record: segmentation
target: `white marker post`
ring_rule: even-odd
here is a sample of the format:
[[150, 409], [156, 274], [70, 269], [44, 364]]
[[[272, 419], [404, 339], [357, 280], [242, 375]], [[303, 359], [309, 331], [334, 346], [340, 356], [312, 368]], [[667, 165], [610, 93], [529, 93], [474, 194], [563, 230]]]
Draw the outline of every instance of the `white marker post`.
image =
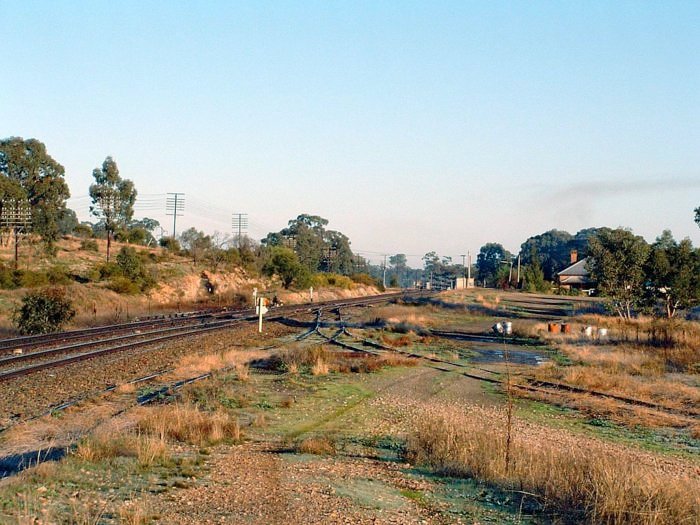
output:
[[258, 290], [256, 286], [253, 290], [253, 302], [256, 306], [257, 308], [257, 304]]
[[310, 297], [310, 302], [314, 303], [313, 302], [313, 287], [314, 286], [310, 287], [309, 291]]
[[260, 297], [256, 308], [256, 312], [259, 317], [259, 323], [258, 330], [260, 334], [262, 331], [262, 326], [263, 314], [267, 313], [268, 310], [266, 306], [267, 300], [264, 298]]

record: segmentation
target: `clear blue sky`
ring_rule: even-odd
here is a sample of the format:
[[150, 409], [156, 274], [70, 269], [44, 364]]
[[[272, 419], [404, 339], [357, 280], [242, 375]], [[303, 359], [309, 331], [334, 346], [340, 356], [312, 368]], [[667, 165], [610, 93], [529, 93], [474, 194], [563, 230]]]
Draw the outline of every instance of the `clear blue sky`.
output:
[[591, 226], [627, 226], [651, 240], [665, 228], [700, 245], [700, 231], [693, 222], [693, 209], [700, 203], [700, 2], [572, 2], [187, 2], [1, 1], [3, 73], [0, 83], [0, 136], [34, 137], [46, 143], [49, 153], [64, 166], [74, 199], [69, 204], [84, 215], [92, 170], [111, 154], [125, 177], [133, 180], [143, 197], [138, 214], [163, 219], [163, 192], [186, 192], [186, 211], [178, 226], [230, 232], [231, 212], [249, 212], [251, 236], [259, 238], [300, 213], [319, 214], [351, 238], [353, 248], [362, 252], [422, 254], [431, 250], [454, 257], [494, 240], [514, 251], [528, 236], [554, 228], [572, 231]]

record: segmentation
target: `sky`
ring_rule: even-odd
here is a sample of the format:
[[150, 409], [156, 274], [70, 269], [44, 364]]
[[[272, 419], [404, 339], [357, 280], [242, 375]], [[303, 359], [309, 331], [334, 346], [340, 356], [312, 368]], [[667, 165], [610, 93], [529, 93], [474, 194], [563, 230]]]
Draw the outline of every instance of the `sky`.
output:
[[529, 237], [555, 228], [573, 233], [592, 226], [627, 227], [651, 241], [665, 229], [700, 244], [700, 230], [692, 219], [700, 201], [700, 1], [479, 2], [343, 1], [248, 2], [0, 0], [4, 70], [0, 84], [0, 137], [19, 136], [44, 141], [50, 155], [64, 166], [72, 197], [68, 204], [87, 220], [92, 172], [109, 155], [115, 159], [123, 177], [133, 180], [140, 195], [135, 216], [156, 218], [172, 233], [171, 219], [165, 216], [165, 193], [185, 193], [185, 210], [176, 227], [231, 233], [232, 212], [248, 213], [250, 236], [259, 239], [303, 212], [322, 216], [351, 239], [353, 250], [377, 262], [383, 254], [405, 253], [414, 267], [429, 250], [459, 260], [459, 254], [476, 253], [485, 242], [499, 242], [513, 252]]

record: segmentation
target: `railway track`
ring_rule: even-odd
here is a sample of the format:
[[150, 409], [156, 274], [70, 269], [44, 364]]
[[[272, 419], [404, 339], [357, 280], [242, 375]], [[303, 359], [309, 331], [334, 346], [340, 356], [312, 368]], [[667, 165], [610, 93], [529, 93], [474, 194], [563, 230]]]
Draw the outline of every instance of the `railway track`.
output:
[[[41, 336], [17, 338], [0, 342], [2, 348], [11, 348], [22, 343], [22, 354], [11, 355], [0, 358], [0, 369], [6, 369], [0, 372], [0, 383], [21, 376], [113, 353], [122, 352], [185, 337], [193, 336], [230, 328], [237, 324], [254, 321], [258, 318], [251, 309], [246, 310], [197, 313], [179, 318], [173, 327], [173, 319], [153, 320], [141, 321]], [[266, 321], [274, 321], [286, 315], [294, 315], [324, 308], [361, 306], [385, 302], [406, 296], [406, 293], [393, 293], [361, 298], [346, 299], [310, 304], [282, 306], [272, 311], [266, 317]], [[20, 366], [26, 363], [34, 363], [24, 366]], [[57, 345], [50, 348], [45, 346]]]
[[[508, 382], [502, 378], [500, 373], [468, 364], [458, 363], [432, 356], [428, 356], [395, 348], [354, 334], [347, 329], [346, 324], [338, 307], [338, 328], [334, 334], [329, 336], [321, 331], [322, 324], [319, 316], [312, 332], [329, 344], [333, 344], [352, 351], [381, 355], [387, 352], [392, 352], [428, 362], [431, 367], [444, 372], [458, 373], [466, 377], [480, 381], [500, 385], [504, 387], [508, 386]], [[566, 393], [587, 395], [596, 398], [613, 400], [626, 407], [639, 407], [675, 416], [684, 420], [691, 424], [696, 424], [700, 416], [700, 411], [691, 409], [680, 409], [638, 399], [557, 382], [536, 380], [529, 378], [527, 383], [516, 383], [511, 381], [509, 386], [513, 389], [547, 395], [559, 395]], [[353, 343], [341, 340], [342, 335], [350, 338]], [[488, 375], [479, 374], [474, 371], [487, 373]], [[496, 343], [504, 343], [501, 338]]]

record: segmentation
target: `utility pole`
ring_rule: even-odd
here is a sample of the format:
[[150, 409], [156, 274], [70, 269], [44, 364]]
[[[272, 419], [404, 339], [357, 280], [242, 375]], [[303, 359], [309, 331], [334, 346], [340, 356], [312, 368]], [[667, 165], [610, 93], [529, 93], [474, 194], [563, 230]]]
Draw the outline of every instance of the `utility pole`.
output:
[[383, 287], [386, 288], [386, 272], [387, 260], [387, 256], [386, 254], [382, 257], [384, 257], [383, 268]]
[[240, 250], [242, 243], [242, 235], [247, 234], [248, 222], [248, 213], [232, 213], [232, 222], [233, 232], [236, 237], [237, 235], [238, 243], [238, 247]]
[[0, 228], [12, 231], [14, 236], [14, 269], [18, 270], [19, 242], [20, 237], [28, 234], [31, 224], [31, 209], [28, 200], [13, 200], [1, 201], [2, 205], [0, 216]]
[[517, 271], [517, 283], [516, 287], [519, 287], [520, 278], [521, 262], [521, 256], [522, 255], [518, 254]]
[[468, 286], [468, 281], [466, 281], [467, 277], [466, 276], [466, 264], [465, 260], [466, 258], [466, 254], [459, 255], [462, 259], [464, 271], [464, 275], [465, 281], [464, 288], [466, 289]]
[[168, 193], [166, 200], [166, 216], [173, 216], [173, 240], [176, 236], [176, 218], [183, 215], [182, 212], [184, 211], [185, 201], [185, 193]]
[[467, 274], [468, 281], [468, 283], [471, 278], [471, 265], [472, 265], [470, 252], [469, 250], [467, 254], [468, 258], [468, 265], [467, 269], [468, 275]]

